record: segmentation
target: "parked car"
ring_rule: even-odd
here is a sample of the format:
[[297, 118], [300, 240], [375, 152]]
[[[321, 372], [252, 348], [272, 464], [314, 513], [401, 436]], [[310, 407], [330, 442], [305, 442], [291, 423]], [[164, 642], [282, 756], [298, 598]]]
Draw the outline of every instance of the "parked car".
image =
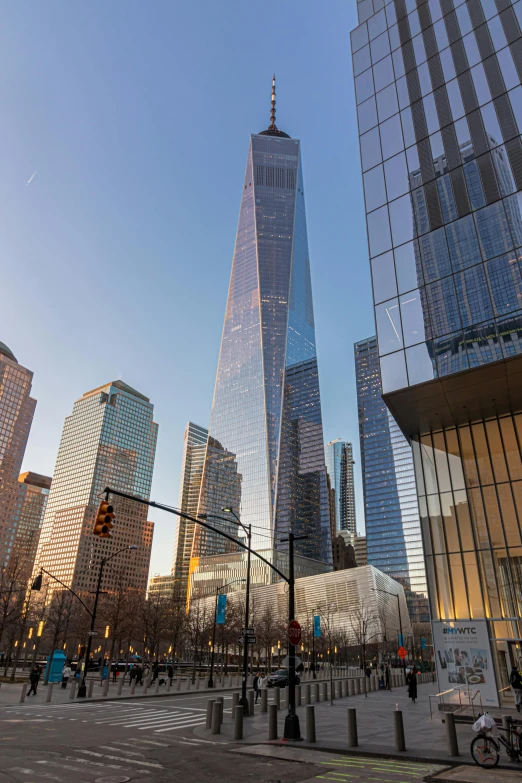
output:
[[[269, 676], [267, 683], [268, 687], [285, 687], [289, 685], [289, 672], [285, 669], [281, 669], [283, 670], [278, 670]], [[296, 673], [295, 677], [295, 681], [296, 685], [300, 684], [300, 678]]]

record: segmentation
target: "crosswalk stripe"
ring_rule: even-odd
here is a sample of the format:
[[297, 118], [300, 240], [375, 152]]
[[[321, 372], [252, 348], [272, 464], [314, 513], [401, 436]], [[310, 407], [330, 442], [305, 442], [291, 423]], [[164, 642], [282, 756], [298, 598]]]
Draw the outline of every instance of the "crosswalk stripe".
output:
[[101, 719], [97, 719], [96, 722], [98, 724], [110, 723], [116, 720], [122, 722], [126, 720], [132, 719], [138, 716], [143, 716], [159, 714], [169, 714], [169, 711], [157, 711], [153, 710], [145, 711], [136, 711], [125, 713], [113, 714], [109, 717]]
[[137, 764], [142, 766], [163, 769], [164, 767], [160, 764], [140, 760], [128, 759], [112, 755], [99, 753], [83, 749], [78, 749], [78, 752], [94, 756], [100, 758], [106, 758], [110, 760], [122, 761], [126, 763]]
[[[175, 730], [177, 728], [184, 728], [179, 726], [177, 727], [175, 726], [173, 727], [162, 728], [155, 730], [155, 733], [163, 733], [163, 732]], [[190, 724], [193, 725], [203, 725], [203, 720], [201, 723], [197, 724]]]
[[[169, 726], [173, 729], [182, 729], [195, 727], [200, 725], [204, 725], [204, 721], [198, 721], [192, 720], [194, 721], [174, 724], [158, 724], [162, 727], [164, 726], [169, 727]], [[153, 725], [137, 727], [141, 731], [149, 729], [153, 729], [156, 734], [157, 732], [165, 729], [158, 729]]]
[[123, 724], [125, 728], [135, 727], [137, 728], [151, 726], [149, 727], [154, 727], [166, 724], [176, 723], [181, 726], [193, 723], [200, 722], [201, 718], [195, 718], [192, 716], [188, 717], [180, 716], [170, 716], [169, 718], [165, 717], [158, 719], [146, 719]]
[[124, 717], [120, 716], [116, 718], [114, 717], [109, 721], [103, 721], [111, 724], [109, 725], [121, 725], [127, 723], [130, 721], [135, 721], [139, 722], [143, 720], [148, 720], [155, 718], [162, 719], [166, 717], [175, 717], [181, 713], [175, 713], [168, 711], [170, 712], [159, 712], [155, 713], [141, 714], [130, 716]]

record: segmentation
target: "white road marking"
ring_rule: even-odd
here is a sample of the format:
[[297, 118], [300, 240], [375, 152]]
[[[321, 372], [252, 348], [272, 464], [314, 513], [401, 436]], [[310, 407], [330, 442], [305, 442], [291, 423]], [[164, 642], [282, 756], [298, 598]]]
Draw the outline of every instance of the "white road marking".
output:
[[150, 762], [140, 761], [110, 755], [106, 754], [98, 753], [94, 751], [79, 749], [78, 752], [90, 755], [100, 758], [106, 758], [110, 760], [125, 761], [123, 762], [138, 764], [144, 766], [155, 768], [163, 769], [164, 767], [160, 764]]

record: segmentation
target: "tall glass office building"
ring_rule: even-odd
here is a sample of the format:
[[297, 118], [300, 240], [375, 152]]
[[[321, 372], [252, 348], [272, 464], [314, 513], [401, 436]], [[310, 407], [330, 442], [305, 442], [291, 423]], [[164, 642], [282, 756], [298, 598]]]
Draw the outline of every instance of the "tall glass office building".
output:
[[337, 439], [325, 445], [325, 460], [333, 494], [333, 501], [335, 517], [335, 526], [337, 533], [344, 530], [352, 534], [356, 534], [356, 515], [355, 498], [353, 449], [351, 443]]
[[[351, 35], [380, 367], [385, 402], [413, 447], [440, 685], [462, 682], [481, 690], [484, 704], [495, 704], [504, 698], [510, 664], [517, 663], [522, 640], [522, 469], [520, 446], [522, 399], [522, 140], [522, 3], [508, 0], [362, 0], [357, 3], [360, 24]], [[457, 642], [472, 639], [465, 655]]]
[[[251, 136], [245, 176], [209, 431], [209, 437], [198, 513], [227, 516], [222, 507], [233, 506], [244, 524], [252, 524], [254, 548], [284, 548], [288, 545], [281, 543], [291, 526], [295, 534], [308, 536], [295, 544], [298, 554], [331, 563], [328, 501], [317, 361], [300, 142], [275, 127], [275, 80], [272, 95], [272, 114], [269, 129]], [[193, 557], [218, 554], [219, 539], [213, 540], [198, 528], [194, 540]]]
[[371, 337], [354, 344], [358, 410], [368, 563], [376, 567], [401, 583], [404, 587], [410, 618], [413, 623], [429, 621], [426, 576], [413, 462], [412, 448], [383, 401], [379, 367], [379, 359], [376, 337]]
[[[96, 588], [100, 559], [124, 549], [103, 572], [102, 589], [110, 591], [123, 580], [131, 587], [146, 591], [154, 525], [147, 518], [148, 508], [133, 501], [118, 497], [111, 498], [116, 515], [111, 539], [102, 539], [91, 534], [101, 495], [106, 486], [145, 499], [149, 498], [153, 472], [158, 427], [153, 421], [153, 406], [148, 398], [122, 381], [118, 380], [88, 392], [75, 402], [72, 414], [66, 418], [43, 522], [35, 564], [35, 574], [42, 567], [74, 590], [92, 591]], [[56, 582], [49, 581], [49, 592], [56, 588]], [[135, 551], [127, 549], [130, 545], [137, 547]]]

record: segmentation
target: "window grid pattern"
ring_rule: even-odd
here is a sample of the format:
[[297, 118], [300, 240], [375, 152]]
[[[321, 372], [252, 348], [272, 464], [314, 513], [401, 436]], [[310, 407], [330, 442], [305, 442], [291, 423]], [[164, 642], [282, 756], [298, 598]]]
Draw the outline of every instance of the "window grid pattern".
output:
[[521, 252], [522, 244], [522, 146], [520, 135], [522, 128], [522, 4], [489, 0], [407, 2], [396, 0], [390, 3], [358, 3], [362, 24], [352, 32], [352, 48], [376, 318], [384, 393], [519, 353], [522, 330]]

